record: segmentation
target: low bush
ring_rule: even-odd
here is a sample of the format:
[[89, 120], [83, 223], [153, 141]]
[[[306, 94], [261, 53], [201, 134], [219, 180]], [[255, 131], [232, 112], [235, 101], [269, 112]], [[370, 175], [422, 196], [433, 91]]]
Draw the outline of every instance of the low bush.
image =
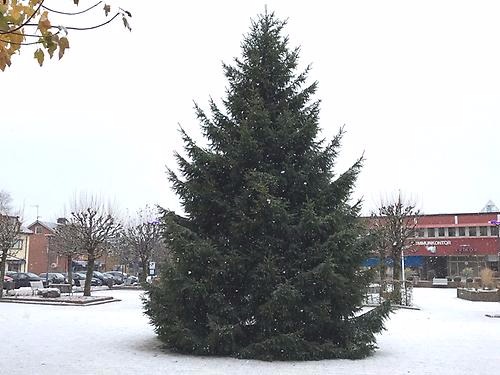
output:
[[496, 282], [493, 276], [494, 276], [494, 271], [489, 268], [483, 268], [480, 272], [481, 285], [483, 289], [494, 289], [496, 286]]

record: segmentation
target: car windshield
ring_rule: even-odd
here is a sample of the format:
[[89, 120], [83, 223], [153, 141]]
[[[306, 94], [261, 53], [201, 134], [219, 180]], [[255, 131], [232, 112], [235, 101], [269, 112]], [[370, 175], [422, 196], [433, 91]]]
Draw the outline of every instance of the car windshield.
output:
[[39, 278], [39, 276], [33, 273], [25, 273], [31, 278]]

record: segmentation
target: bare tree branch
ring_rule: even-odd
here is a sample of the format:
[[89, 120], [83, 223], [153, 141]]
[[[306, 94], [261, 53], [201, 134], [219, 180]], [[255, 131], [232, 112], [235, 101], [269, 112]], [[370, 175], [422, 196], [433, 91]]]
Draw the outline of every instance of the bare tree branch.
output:
[[12, 200], [10, 194], [4, 191], [0, 191], [0, 298], [2, 297], [3, 289], [3, 283], [5, 274], [6, 262], [8, 256], [14, 255], [15, 251], [12, 249], [21, 231], [21, 222], [18, 216], [13, 216], [11, 205]]
[[130, 219], [124, 231], [122, 240], [124, 253], [130, 257], [138, 260], [141, 268], [140, 281], [144, 282], [148, 274], [149, 264], [156, 255], [160, 255], [160, 260], [165, 254], [165, 246], [162, 240], [162, 232], [157, 213], [147, 206], [144, 210], [139, 211], [136, 218]]
[[98, 198], [92, 196], [80, 195], [80, 202], [75, 202], [69, 223], [72, 227], [71, 231], [73, 231], [77, 245], [87, 257], [87, 271], [84, 292], [84, 296], [90, 296], [90, 291], [91, 281], [94, 269], [95, 260], [101, 256], [106, 252], [110, 252], [119, 237], [123, 227], [117, 221], [109, 204], [107, 206], [101, 203]]
[[394, 268], [393, 279], [398, 281], [401, 277], [401, 257], [402, 251], [410, 247], [414, 244], [414, 240], [418, 218], [421, 212], [416, 208], [416, 204], [406, 199], [399, 193], [396, 199], [381, 202], [377, 213], [372, 214], [373, 226], [376, 229], [378, 241], [378, 247], [383, 263], [386, 256], [391, 257], [394, 262]]

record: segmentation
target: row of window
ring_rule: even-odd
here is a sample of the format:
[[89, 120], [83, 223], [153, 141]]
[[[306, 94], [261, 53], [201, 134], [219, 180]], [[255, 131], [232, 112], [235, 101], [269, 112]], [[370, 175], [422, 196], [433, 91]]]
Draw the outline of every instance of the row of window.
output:
[[472, 237], [481, 236], [492, 237], [490, 236], [497, 237], [498, 235], [498, 227], [494, 226], [472, 226], [468, 227], [451, 227], [429, 228], [417, 228], [416, 230], [415, 237], [420, 238], [429, 237], [427, 238], [444, 237]]

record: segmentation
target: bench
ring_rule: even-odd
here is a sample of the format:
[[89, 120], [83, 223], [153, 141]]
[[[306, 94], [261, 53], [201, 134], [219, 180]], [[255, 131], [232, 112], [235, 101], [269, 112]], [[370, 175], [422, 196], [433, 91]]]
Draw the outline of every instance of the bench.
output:
[[445, 287], [449, 286], [448, 285], [448, 281], [447, 278], [433, 278], [432, 282], [432, 286]]
[[32, 291], [32, 295], [36, 295], [39, 289], [44, 289], [44, 286], [42, 281], [30, 281], [30, 286]]

